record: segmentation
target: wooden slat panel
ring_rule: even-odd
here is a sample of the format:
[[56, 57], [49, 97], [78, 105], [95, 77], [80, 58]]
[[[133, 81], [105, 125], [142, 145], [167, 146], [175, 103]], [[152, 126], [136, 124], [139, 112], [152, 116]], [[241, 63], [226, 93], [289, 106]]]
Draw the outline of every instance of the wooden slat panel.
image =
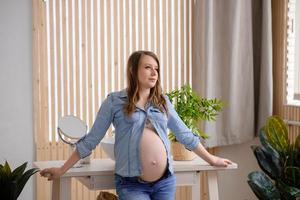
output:
[[34, 72], [33, 76], [34, 98], [34, 123], [35, 137], [36, 135], [35, 141], [44, 141], [48, 140], [47, 135], [45, 134], [40, 134], [44, 131], [47, 131], [48, 127], [48, 107], [47, 103], [48, 93], [43, 94], [43, 91], [47, 91], [48, 87], [47, 76], [48, 75], [46, 66], [47, 64], [47, 52], [46, 54], [47, 45], [45, 37], [40, 37], [40, 35], [46, 35], [45, 8], [42, 2], [37, 1], [33, 1], [34, 6], [33, 9], [35, 11], [34, 15], [33, 28], [33, 35], [34, 39], [33, 44], [33, 62], [34, 66], [33, 71]]
[[99, 86], [100, 88], [99, 80], [98, 76], [100, 72], [99, 71], [100, 68], [99, 59], [100, 48], [98, 46], [98, 42], [100, 42], [100, 39], [98, 35], [98, 26], [99, 19], [98, 16], [99, 12], [98, 11], [99, 1], [94, 0], [93, 11], [93, 22], [94, 22], [93, 26], [94, 30], [93, 28], [94, 43], [92, 44], [94, 49], [93, 66], [94, 66], [93, 83], [94, 93], [93, 118], [95, 117], [95, 111], [99, 106], [99, 95], [100, 97]]
[[[178, 59], [180, 56], [178, 53], [179, 46], [178, 44], [180, 41], [180, 37], [179, 39], [178, 34], [179, 18], [180, 16], [178, 12], [178, 0], [174, 1], [173, 0], [173, 5], [174, 9], [172, 9], [174, 14], [173, 19], [175, 21], [173, 25], [173, 38], [174, 36], [172, 43], [173, 48], [172, 46], [173, 53], [172, 51], [173, 65], [171, 65], [175, 68], [173, 70], [174, 72], [172, 78], [172, 79], [174, 83], [173, 88], [178, 88], [179, 83], [180, 79], [180, 63], [178, 63]], [[178, 42], [175, 42], [176, 41]]]
[[105, 95], [107, 95], [107, 92], [112, 90], [112, 78], [111, 80], [112, 73], [111, 58], [112, 60], [111, 49], [112, 51], [111, 42], [112, 38], [111, 37], [111, 20], [110, 9], [111, 1], [106, 1], [104, 4], [106, 5], [106, 9], [107, 13], [106, 18], [106, 23], [105, 29], [106, 27], [105, 33], [106, 31], [105, 37], [106, 35], [105, 39], [106, 43], [107, 43], [105, 49], [106, 52], [104, 58], [105, 59], [107, 60], [107, 64], [105, 67], [107, 70], [107, 75], [106, 73], [107, 81], [105, 84], [107, 89]]
[[165, 91], [169, 91], [168, 88], [168, 74], [169, 74], [168, 70], [169, 66], [168, 59], [168, 32], [167, 34], [168, 26], [167, 22], [168, 20], [167, 16], [168, 18], [167, 5], [168, 7], [167, 1], [163, 1], [162, 6], [162, 16], [163, 30], [163, 39], [164, 37], [163, 44], [163, 50], [164, 48], [163, 57], [164, 61], [162, 64], [162, 70], [164, 70], [164, 87]]
[[[159, 57], [160, 63], [161, 65], [162, 63], [162, 59], [160, 55], [162, 54], [162, 49], [161, 45], [162, 41], [161, 39], [162, 39], [160, 32], [161, 34], [161, 26], [160, 19], [161, 21], [160, 11], [161, 9], [160, 2], [159, 0], [155, 0], [155, 2], [153, 4], [153, 12], [155, 15], [155, 23], [153, 20], [153, 26], [156, 27], [155, 40], [154, 39], [155, 44], [154, 44], [156, 47], [155, 51]], [[162, 71], [161, 73], [161, 79], [163, 76]]]
[[192, 47], [191, 41], [192, 41], [191, 33], [192, 33], [191, 27], [192, 17], [192, 0], [188, 0], [187, 3], [186, 7], [187, 9], [187, 13], [186, 11], [187, 16], [186, 17], [187, 21], [186, 26], [187, 24], [186, 33], [187, 31], [186, 40], [187, 40], [186, 45], [187, 45], [186, 50], [187, 62], [186, 66], [187, 72], [187, 82], [190, 83], [191, 83], [191, 69], [192, 61], [191, 57], [192, 53], [191, 49]]
[[125, 14], [124, 11], [123, 7], [124, 5], [124, 1], [120, 0], [119, 3], [119, 42], [118, 53], [119, 57], [119, 61], [120, 79], [120, 88], [124, 87], [126, 78], [125, 77], [126, 73], [124, 73], [125, 71], [125, 67], [123, 66], [126, 66], [126, 62], [124, 62], [125, 58], [124, 60], [125, 55], [124, 48], [124, 39], [125, 41], [124, 35], [125, 31], [124, 30], [125, 26], [124, 21], [125, 20], [124, 15]]
[[100, 99], [102, 100], [105, 96], [105, 75], [106, 77], [105, 70], [105, 56], [104, 52], [107, 51], [105, 44], [105, 39], [104, 34], [105, 30], [107, 30], [105, 26], [104, 25], [105, 16], [103, 15], [105, 14], [104, 9], [105, 11], [104, 5], [104, 1], [100, 1], [100, 18], [101, 32], [100, 30], [101, 38], [100, 45], [102, 45], [98, 48], [100, 48], [100, 57], [101, 79], [101, 89], [102, 87]]
[[[113, 48], [114, 56], [112, 62], [113, 60], [114, 74], [111, 76], [114, 76], [114, 80], [115, 90], [119, 90], [121, 89], [120, 78], [120, 73], [121, 67], [119, 61], [120, 57], [119, 59], [119, 38], [119, 17], [119, 4], [117, 0], [113, 0], [114, 20], [113, 18], [114, 24], [113, 29], [114, 35], [114, 39], [113, 37], [114, 43]], [[122, 87], [123, 89], [123, 86]]]
[[286, 41], [284, 38], [286, 37], [286, 33], [285, 29], [286, 25], [285, 15], [286, 11], [286, 0], [282, 1], [281, 0], [277, 0], [272, 2], [272, 24], [273, 46], [274, 78], [276, 82], [274, 80], [274, 103], [273, 110], [274, 114], [283, 115], [283, 95], [285, 91], [283, 83], [285, 70], [286, 56], [285, 58], [286, 51], [284, 47], [286, 46]]
[[[156, 19], [158, 15], [155, 14], [156, 12], [157, 9], [155, 9], [156, 0], [150, 0], [150, 17], [151, 21], [150, 24], [149, 28], [150, 27], [149, 31], [151, 31], [151, 36], [150, 40], [151, 44], [151, 51], [156, 52], [157, 55], [158, 53], [158, 49], [156, 44], [157, 38], [156, 24], [154, 23], [156, 23]], [[154, 13], [154, 16], [151, 15], [153, 15]]]
[[171, 6], [170, 6], [172, 1], [168, 0], [167, 2], [166, 9], [166, 28], [167, 26], [166, 37], [167, 42], [166, 45], [166, 51], [168, 56], [166, 58], [167, 71], [165, 75], [166, 75], [167, 81], [167, 91], [170, 91], [172, 88], [172, 78], [171, 80], [172, 72], [172, 49], [171, 45], [172, 37], [172, 27], [171, 18], [172, 20], [171, 11]]
[[69, 101], [70, 113], [75, 113], [74, 107], [75, 105], [75, 93], [74, 89], [75, 89], [74, 85], [75, 85], [74, 79], [75, 61], [74, 63], [75, 57], [74, 52], [75, 52], [73, 48], [74, 48], [73, 37], [74, 39], [73, 27], [74, 29], [73, 22], [73, 12], [74, 12], [73, 8], [74, 2], [72, 1], [66, 1], [66, 2], [68, 5], [68, 21], [67, 26], [68, 24], [68, 30], [69, 44], [67, 48], [68, 48], [69, 56], [67, 59], [68, 59], [69, 67], [69, 86], [68, 84], [69, 95], [70, 103]]
[[75, 89], [76, 95], [75, 94], [76, 104], [76, 116], [81, 117], [81, 111], [80, 107], [81, 103], [80, 92], [81, 94], [80, 77], [80, 67], [81, 63], [80, 54], [80, 50], [81, 44], [79, 32], [80, 32], [80, 24], [79, 19], [80, 21], [79, 14], [79, 1], [75, 1], [75, 33], [74, 31], [75, 37], [75, 53], [76, 57], [75, 62], [75, 78], [76, 82], [75, 86], [76, 90]]
[[63, 92], [62, 90], [63, 102], [63, 110], [62, 115], [64, 115], [68, 114], [69, 110], [68, 108], [70, 104], [69, 87], [70, 82], [68, 77], [69, 73], [68, 56], [69, 58], [67, 43], [68, 39], [67, 26], [67, 16], [66, 1], [62, 1], [61, 4], [61, 15], [62, 35], [62, 54], [63, 60], [62, 70], [63, 74], [62, 77], [63, 82], [62, 80], [63, 87], [62, 85]]
[[[48, 24], [49, 29], [48, 34], [49, 34], [50, 46], [49, 54], [48, 52], [50, 59], [50, 66], [52, 66], [50, 70], [50, 80], [51, 84], [50, 89], [51, 90], [50, 95], [50, 100], [49, 104], [51, 105], [51, 109], [49, 110], [51, 115], [50, 117], [51, 119], [51, 125], [50, 125], [52, 129], [51, 129], [53, 132], [53, 127], [55, 127], [55, 111], [57, 106], [55, 103], [55, 79], [54, 75], [55, 70], [54, 47], [54, 29], [53, 31], [54, 21], [53, 16], [54, 8], [53, 6], [54, 2], [50, 2], [52, 3], [49, 3], [49, 26]], [[51, 133], [49, 133], [51, 137], [51, 141], [55, 141], [55, 138], [53, 134]], [[46, 142], [47, 140], [43, 141]]]
[[186, 34], [185, 31], [184, 27], [185, 21], [185, 15], [184, 17], [185, 12], [184, 7], [185, 1], [180, 1], [180, 17], [181, 21], [179, 30], [180, 32], [180, 48], [181, 62], [179, 63], [181, 67], [181, 81], [184, 83], [186, 83], [185, 74], [186, 69], [185, 60], [186, 56], [184, 52], [184, 48], [185, 34]]
[[[57, 96], [55, 103], [57, 106], [54, 115], [55, 115], [55, 119], [54, 124], [55, 122], [55, 128], [57, 125], [57, 118], [61, 116], [62, 116], [63, 109], [62, 111], [63, 101], [64, 103], [63, 98], [62, 91], [63, 85], [62, 76], [63, 78], [62, 70], [63, 66], [62, 61], [63, 58], [61, 54], [62, 49], [61, 48], [61, 43], [60, 45], [62, 35], [61, 34], [61, 25], [60, 27], [61, 19], [60, 10], [61, 6], [60, 1], [54, 1], [55, 5], [55, 6], [52, 7], [55, 9], [55, 30], [54, 35], [55, 39], [54, 44], [55, 42], [54, 48], [54, 52], [56, 59], [55, 74], [56, 82], [55, 80], [56, 85], [55, 89], [56, 93], [56, 98]], [[54, 145], [51, 146], [52, 152], [52, 159], [56, 158], [55, 154], [56, 154]], [[55, 140], [56, 142], [57, 137], [53, 131], [53, 138], [55, 138], [54, 142]]]
[[82, 102], [81, 100], [82, 113], [81, 115], [83, 120], [87, 123], [88, 123], [87, 118], [87, 97], [88, 99], [87, 92], [87, 77], [86, 77], [88, 69], [87, 62], [87, 23], [86, 18], [87, 14], [86, 9], [86, 5], [88, 0], [82, 0], [81, 9], [81, 17], [82, 31], [81, 29], [82, 40], [81, 44], [82, 50], [82, 58], [81, 67], [82, 67], [81, 71], [81, 75], [82, 83], [81, 88], [82, 92], [81, 96]]
[[[41, 93], [44, 93], [43, 91], [48, 91], [48, 76], [47, 61], [48, 57], [47, 52], [47, 41], [45, 37], [40, 37], [39, 49], [38, 50], [40, 54], [41, 57], [39, 67], [40, 65], [40, 77], [41, 77], [40, 81], [40, 85]], [[44, 92], [46, 93], [45, 94], [41, 96], [40, 100], [41, 110], [40, 109], [41, 115], [41, 130], [39, 131], [48, 132], [48, 126], [49, 128], [48, 120], [49, 114], [48, 109], [49, 111], [48, 104], [48, 92]], [[46, 10], [45, 6], [43, 2], [39, 2], [39, 7], [40, 11], [39, 20], [38, 22], [40, 27], [39, 35], [46, 35], [47, 31], [46, 22]], [[47, 137], [43, 137], [44, 140]]]
[[90, 127], [93, 122], [94, 117], [93, 116], [94, 111], [93, 108], [96, 109], [93, 107], [94, 95], [94, 82], [92, 74], [94, 70], [94, 67], [92, 57], [94, 52], [93, 50], [92, 39], [93, 41], [92, 34], [92, 27], [93, 19], [91, 15], [92, 13], [92, 2], [94, 2], [90, 0], [88, 1], [87, 2], [87, 50], [87, 66], [85, 67], [87, 70], [87, 76], [86, 74], [87, 79], [86, 84], [87, 82], [87, 100], [88, 104], [87, 109], [87, 123], [89, 127]]
[[37, 133], [41, 132], [40, 127], [40, 116], [40, 105], [38, 102], [38, 100], [41, 95], [41, 91], [39, 90], [40, 68], [38, 64], [39, 56], [38, 54], [39, 44], [38, 36], [39, 32], [38, 24], [39, 14], [39, 10], [37, 0], [32, 0], [33, 6], [33, 99], [35, 103], [33, 105], [33, 111], [34, 127], [35, 141], [37, 141], [38, 142], [44, 140], [40, 137], [46, 137], [45, 135], [41, 135]]
[[[88, 69], [87, 62], [87, 22], [86, 18], [87, 14], [86, 6], [87, 8], [87, 1], [89, 0], [82, 0], [81, 3], [81, 33], [82, 37], [81, 46], [81, 55], [82, 59], [81, 66], [81, 81], [82, 79], [81, 89], [82, 93], [81, 94], [81, 105], [82, 111], [81, 115], [83, 120], [88, 124], [87, 113], [88, 113], [87, 106], [88, 99], [87, 92], [87, 73]], [[88, 199], [85, 191], [84, 188], [81, 183], [77, 182], [77, 190], [78, 200], [81, 200]]]

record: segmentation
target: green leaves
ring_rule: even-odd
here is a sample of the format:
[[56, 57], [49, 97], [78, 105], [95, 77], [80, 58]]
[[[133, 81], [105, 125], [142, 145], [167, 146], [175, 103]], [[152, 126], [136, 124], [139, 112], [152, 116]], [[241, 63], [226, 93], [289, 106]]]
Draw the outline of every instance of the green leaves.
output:
[[278, 190], [270, 179], [263, 173], [258, 171], [253, 171], [255, 172], [251, 172], [248, 176], [248, 183], [252, 190], [255, 194], [260, 200], [281, 200], [279, 191]]
[[298, 149], [295, 154], [295, 162], [296, 166], [300, 167], [300, 149]]
[[300, 134], [299, 134], [296, 139], [295, 144], [295, 150], [298, 151], [300, 150]]
[[[263, 172], [258, 173], [254, 172], [250, 173], [248, 183], [253, 191], [259, 199], [273, 199], [274, 197], [269, 197], [269, 189], [273, 190], [276, 189], [276, 194], [280, 193], [279, 198], [275, 197], [275, 199], [290, 200], [295, 200], [300, 199], [300, 136], [297, 137], [295, 143], [291, 144], [288, 138], [288, 134], [287, 127], [281, 118], [273, 116], [267, 119], [265, 127], [261, 128], [259, 136], [261, 146], [253, 146], [251, 147], [259, 165]], [[258, 180], [263, 182], [265, 184], [258, 184]], [[269, 177], [274, 180], [272, 182]]]
[[30, 169], [23, 174], [19, 176], [17, 180], [16, 179], [17, 183], [17, 187], [16, 196], [18, 197], [22, 191], [25, 185], [29, 179], [32, 175], [39, 171], [39, 170], [35, 168], [31, 168], [33, 169]]
[[290, 186], [284, 183], [283, 181], [279, 180], [278, 180], [277, 184], [277, 188], [278, 188], [281, 194], [282, 199], [285, 200], [298, 200], [300, 197], [300, 189], [295, 187]]
[[202, 120], [211, 121], [215, 121], [216, 119], [216, 117], [221, 110], [224, 105], [223, 104], [220, 100], [214, 99], [201, 99], [200, 105], [199, 108], [199, 118]]
[[262, 145], [263, 146], [251, 146], [252, 149], [259, 165], [264, 172], [273, 179], [279, 178], [281, 175], [282, 167], [282, 161], [279, 154], [278, 153], [269, 143], [265, 133], [264, 129], [263, 127], [260, 131], [259, 138]]
[[285, 168], [285, 172], [286, 178], [290, 185], [300, 188], [300, 168], [298, 167], [293, 166], [289, 166]]
[[33, 168], [26, 171], [25, 171], [27, 164], [27, 162], [26, 162], [15, 169], [15, 170], [11, 171], [11, 169], [7, 161], [6, 161], [4, 165], [0, 165], [0, 190], [1, 198], [8, 200], [14, 200], [18, 198], [24, 187], [27, 182], [32, 175], [39, 171], [37, 168]]
[[251, 147], [254, 153], [260, 167], [267, 175], [273, 179], [275, 179], [280, 178], [282, 169], [281, 167], [279, 158], [275, 155], [272, 154], [272, 152], [266, 150], [258, 146], [253, 146]]
[[16, 179], [16, 178], [21, 176], [25, 170], [27, 165], [27, 162], [25, 162], [25, 163], [21, 165], [14, 170], [11, 175], [12, 179]]
[[[208, 136], [198, 128], [198, 124], [201, 120], [208, 121], [215, 121], [218, 114], [222, 109], [223, 105], [221, 101], [216, 99], [208, 99], [202, 98], [195, 93], [189, 85], [185, 85], [178, 89], [166, 94], [174, 105], [175, 109], [182, 120], [193, 133], [203, 138], [208, 138]], [[176, 141], [174, 135], [170, 134], [169, 139], [172, 141]]]
[[288, 133], [287, 128], [282, 119], [277, 116], [271, 116], [267, 121], [265, 128], [266, 134], [268, 138], [269, 143], [271, 144], [274, 149], [275, 149], [280, 153], [286, 154], [289, 149], [289, 144]]
[[11, 173], [11, 170], [9, 165], [7, 161], [6, 161], [2, 169], [4, 173], [9, 174]]

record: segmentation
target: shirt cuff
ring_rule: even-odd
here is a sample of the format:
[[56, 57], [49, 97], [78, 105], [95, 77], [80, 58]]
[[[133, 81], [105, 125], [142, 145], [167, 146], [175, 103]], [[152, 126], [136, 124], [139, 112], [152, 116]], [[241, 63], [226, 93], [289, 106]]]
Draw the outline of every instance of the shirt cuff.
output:
[[91, 153], [91, 151], [87, 148], [85, 147], [83, 139], [86, 137], [81, 138], [77, 143], [75, 143], [76, 150], [78, 153], [81, 159], [86, 157], [90, 155]]
[[192, 151], [192, 150], [196, 149], [200, 141], [200, 139], [196, 136], [194, 137], [192, 142], [185, 146], [188, 150]]

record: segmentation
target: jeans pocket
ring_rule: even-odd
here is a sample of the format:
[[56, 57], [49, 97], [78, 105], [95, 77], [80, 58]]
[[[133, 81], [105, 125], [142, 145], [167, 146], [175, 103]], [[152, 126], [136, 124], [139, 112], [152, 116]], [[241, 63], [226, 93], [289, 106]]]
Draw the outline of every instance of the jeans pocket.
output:
[[123, 177], [116, 174], [115, 175], [114, 181], [116, 186], [116, 187], [120, 185], [123, 185], [124, 181]]

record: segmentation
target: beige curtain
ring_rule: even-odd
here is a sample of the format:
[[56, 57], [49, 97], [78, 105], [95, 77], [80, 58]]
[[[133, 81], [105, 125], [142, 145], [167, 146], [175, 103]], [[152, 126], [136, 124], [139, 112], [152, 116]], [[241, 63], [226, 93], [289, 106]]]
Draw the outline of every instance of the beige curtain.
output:
[[272, 111], [272, 44], [271, 21], [271, 0], [247, 0], [243, 1], [237, 0], [196, 0], [194, 9], [193, 24], [193, 88], [203, 96], [209, 98], [219, 98], [225, 103], [225, 107], [215, 123], [204, 123], [204, 130], [210, 137], [206, 142], [207, 147], [212, 147], [232, 144], [236, 144], [248, 141], [254, 138], [258, 128], [263, 124], [267, 116], [271, 115]]

